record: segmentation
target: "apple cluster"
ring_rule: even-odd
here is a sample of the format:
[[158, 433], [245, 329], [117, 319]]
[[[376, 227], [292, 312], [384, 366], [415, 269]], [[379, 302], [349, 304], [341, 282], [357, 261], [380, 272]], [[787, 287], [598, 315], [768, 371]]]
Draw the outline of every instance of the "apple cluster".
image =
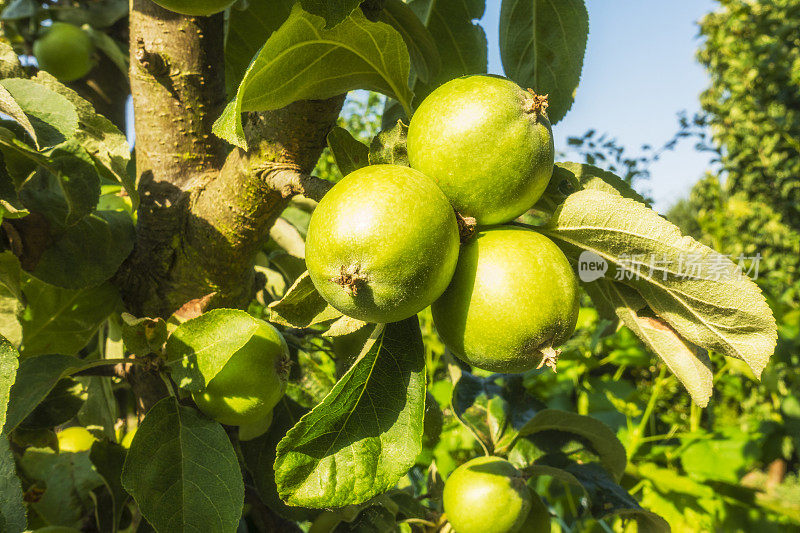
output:
[[522, 372], [546, 364], [554, 368], [559, 346], [573, 334], [578, 314], [578, 282], [563, 252], [542, 233], [513, 224], [513, 220], [532, 208], [545, 190], [553, 172], [554, 152], [552, 132], [546, 111], [548, 99], [501, 77], [479, 75], [457, 78], [437, 88], [418, 107], [409, 125], [407, 144], [410, 166], [372, 165], [357, 170], [344, 177], [324, 196], [311, 217], [306, 242], [306, 264], [314, 285], [327, 302], [345, 315], [367, 322], [385, 323], [403, 320], [431, 305], [436, 329], [451, 352], [474, 367], [496, 372]]

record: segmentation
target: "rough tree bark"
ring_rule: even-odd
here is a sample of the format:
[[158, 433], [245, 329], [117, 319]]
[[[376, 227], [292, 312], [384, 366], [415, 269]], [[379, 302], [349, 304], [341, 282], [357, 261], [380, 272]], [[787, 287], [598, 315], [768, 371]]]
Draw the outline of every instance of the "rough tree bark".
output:
[[[233, 149], [210, 132], [226, 101], [224, 78], [224, 16], [186, 17], [163, 9], [148, 0], [132, 0], [130, 15], [131, 85], [134, 108], [137, 174], [141, 203], [138, 211], [137, 240], [134, 252], [115, 277], [129, 312], [139, 316], [166, 317], [189, 301], [214, 293], [208, 307], [241, 307], [247, 304], [253, 292], [252, 275], [255, 255], [267, 237], [269, 229], [293, 195], [304, 193], [317, 198], [327, 190], [327, 182], [308, 176], [325, 145], [326, 136], [338, 116], [344, 96], [322, 101], [299, 102], [274, 112], [248, 115], [245, 125], [250, 151]], [[140, 413], [144, 413], [165, 394], [163, 382], [155, 374], [136, 367], [127, 376], [138, 398]]]
[[137, 169], [141, 200], [136, 250], [118, 277], [128, 309], [141, 316], [167, 316], [188, 301], [213, 292], [212, 306], [242, 306], [251, 294], [250, 276], [254, 257], [269, 228], [292, 196], [320, 183], [308, 176], [325, 144], [325, 137], [338, 115], [343, 97], [319, 102], [300, 102], [274, 112], [249, 115], [246, 126], [251, 150], [233, 150], [210, 131], [226, 100], [224, 81], [223, 17], [186, 17], [169, 12], [146, 0], [133, 0], [130, 17], [131, 45], [131, 83], [135, 116]]

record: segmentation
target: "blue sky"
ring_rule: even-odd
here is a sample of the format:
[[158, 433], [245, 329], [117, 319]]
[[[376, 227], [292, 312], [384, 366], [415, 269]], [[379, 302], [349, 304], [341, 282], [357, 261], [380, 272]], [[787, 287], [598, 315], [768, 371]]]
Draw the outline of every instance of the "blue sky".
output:
[[[683, 109], [691, 113], [699, 110], [699, 94], [708, 86], [708, 77], [694, 58], [699, 42], [696, 21], [704, 14], [714, 9], [717, 3], [709, 0], [587, 0], [590, 30], [581, 82], [571, 111], [554, 129], [556, 148], [566, 151], [566, 137], [582, 135], [589, 128], [608, 133], [633, 154], [637, 154], [641, 145], [659, 146], [672, 137], [677, 129], [677, 113]], [[639, 185], [653, 196], [657, 210], [663, 212], [678, 199], [686, 195], [690, 187], [709, 167], [710, 155], [695, 152], [692, 141], [683, 141], [675, 151], [666, 153], [651, 168], [651, 180]], [[502, 74], [498, 43], [499, 0], [487, 0], [487, 10], [481, 22], [489, 42], [489, 72]]]

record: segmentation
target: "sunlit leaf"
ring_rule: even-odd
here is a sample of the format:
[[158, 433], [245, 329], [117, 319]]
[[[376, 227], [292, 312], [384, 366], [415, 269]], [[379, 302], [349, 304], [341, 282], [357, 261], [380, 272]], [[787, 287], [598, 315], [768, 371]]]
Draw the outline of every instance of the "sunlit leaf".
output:
[[416, 316], [404, 321], [385, 325], [376, 329], [359, 357], [324, 400], [295, 425], [278, 445], [275, 466], [275, 478], [280, 496], [287, 504], [313, 507], [340, 507], [363, 502], [391, 488], [411, 467], [422, 448], [423, 419], [425, 404], [425, 378], [424, 349]]

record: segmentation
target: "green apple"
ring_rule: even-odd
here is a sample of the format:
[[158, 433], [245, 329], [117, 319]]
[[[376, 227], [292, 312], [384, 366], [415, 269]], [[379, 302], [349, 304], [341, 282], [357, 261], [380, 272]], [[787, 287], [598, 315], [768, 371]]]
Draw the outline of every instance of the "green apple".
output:
[[[254, 424], [265, 423], [273, 408], [284, 394], [288, 377], [289, 357], [288, 348], [283, 337], [277, 329], [265, 322], [261, 322], [256, 332], [250, 340], [230, 357], [224, 366], [206, 385], [202, 391], [192, 393], [192, 397], [200, 410], [207, 415], [223, 424], [237, 426], [250, 426]], [[210, 356], [207, 351], [197, 352], [197, 357]], [[262, 429], [266, 431], [268, 424]]]
[[522, 474], [513, 464], [499, 457], [486, 456], [473, 459], [462, 465], [452, 472], [446, 481], [443, 493], [443, 504], [447, 519], [457, 533], [512, 533], [521, 532], [531, 507], [531, 495]]
[[490, 225], [510, 221], [530, 209], [544, 192], [553, 171], [554, 149], [551, 127], [546, 114], [546, 98], [525, 90], [510, 80], [493, 76], [466, 76], [449, 81], [435, 90], [419, 105], [410, 122], [407, 140], [408, 156], [412, 167], [433, 178], [461, 215], [474, 217], [479, 225]]
[[74, 453], [87, 451], [91, 449], [93, 443], [97, 440], [89, 431], [82, 427], [69, 427], [57, 433], [57, 437], [59, 445], [59, 452], [72, 452]]
[[432, 303], [446, 288], [453, 274], [458, 257], [459, 235], [455, 214], [446, 197], [431, 179], [419, 172], [407, 167], [392, 165], [373, 165], [356, 170], [341, 180], [324, 196], [311, 217], [306, 242], [306, 264], [313, 283], [325, 300], [344, 314], [368, 322], [382, 323], [399, 321], [414, 315]]
[[235, 0], [154, 0], [155, 3], [168, 10], [181, 14], [195, 16], [209, 16], [220, 12], [226, 9], [235, 3]]
[[94, 51], [94, 47], [89, 35], [80, 28], [72, 24], [60, 22], [55, 22], [47, 29], [45, 34], [34, 42], [33, 51], [40, 69], [48, 72], [63, 82], [71, 82], [86, 76], [93, 67], [92, 55]]
[[471, 365], [494, 372], [524, 372], [543, 363], [554, 366], [557, 353], [556, 348], [572, 335], [577, 320], [579, 295], [576, 277], [566, 257], [550, 239], [532, 230], [510, 226], [500, 226], [477, 233], [477, 237], [462, 247], [458, 265], [449, 288], [432, 306], [434, 324], [443, 341], [454, 354]]

